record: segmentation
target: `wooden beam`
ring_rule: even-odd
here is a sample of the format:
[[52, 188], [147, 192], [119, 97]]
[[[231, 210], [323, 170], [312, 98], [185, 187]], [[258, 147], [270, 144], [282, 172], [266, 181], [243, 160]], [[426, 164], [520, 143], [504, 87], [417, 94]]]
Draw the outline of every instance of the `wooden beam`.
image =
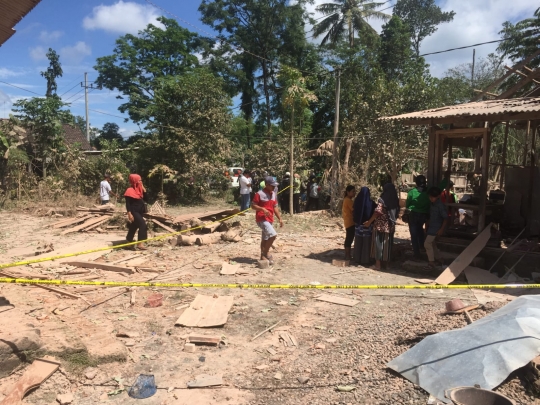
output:
[[66, 262], [63, 264], [84, 268], [90, 268], [104, 270], [109, 271], [122, 272], [124, 273], [133, 274], [134, 270], [131, 268], [120, 266], [116, 266], [108, 264], [95, 262], [90, 262], [74, 261], [72, 262]]
[[523, 69], [529, 72], [529, 73], [533, 72], [533, 69], [532, 69], [527, 66], [523, 66]]
[[509, 121], [506, 122], [503, 144], [502, 159], [502, 165], [501, 170], [500, 181], [499, 186], [500, 190], [503, 190], [504, 181], [506, 165], [507, 149], [507, 145], [509, 126]]
[[433, 185], [435, 181], [435, 167], [436, 135], [436, 130], [435, 126], [431, 123], [429, 130], [428, 153], [428, 173], [427, 180], [428, 184]]
[[504, 99], [509, 98], [512, 96], [523, 87], [532, 81], [534, 81], [535, 78], [540, 77], [540, 70], [536, 70], [526, 75], [528, 76], [524, 78], [517, 83], [512, 87], [498, 96], [497, 95], [497, 99]]
[[528, 200], [529, 216], [529, 221], [527, 221], [527, 225], [529, 225], [529, 232], [531, 231], [530, 226], [530, 220], [533, 216], [533, 197], [535, 180], [536, 168], [536, 135], [538, 127], [538, 121], [534, 121], [531, 126], [532, 127], [531, 142], [530, 172], [529, 196]]
[[[65, 230], [60, 234], [63, 235], [79, 231], [97, 223], [100, 223], [104, 221], [104, 217], [102, 216], [97, 216], [99, 217], [89, 219], [82, 224], [69, 229]], [[107, 215], [107, 220], [110, 219], [109, 215], [108, 217]]]
[[480, 189], [480, 206], [478, 228], [479, 233], [483, 231], [485, 227], [486, 213], [486, 207], [487, 195], [489, 176], [489, 164], [490, 144], [490, 140], [489, 131], [487, 127], [482, 140], [482, 181]]
[[167, 231], [171, 233], [176, 233], [177, 231], [172, 228], [169, 227], [163, 224], [155, 219], [152, 219], [153, 222], [157, 225], [161, 227]]
[[488, 95], [493, 97], [497, 97], [499, 95], [494, 93], [493, 93], [477, 89], [474, 89], [474, 92], [479, 93], [486, 95]]
[[510, 71], [523, 77], [527, 77], [527, 74], [524, 73], [518, 70], [505, 65], [504, 68]]
[[[485, 91], [489, 91], [496, 88], [502, 83], [509, 77], [512, 75], [512, 72], [507, 72], [500, 78], [489, 85], [483, 90]], [[530, 55], [525, 59], [521, 62], [513, 66], [514, 69], [520, 69], [533, 60], [536, 56], [540, 55], [540, 49], [537, 50], [537, 51]], [[470, 101], [474, 101], [479, 100], [480, 96], [476, 96]]]

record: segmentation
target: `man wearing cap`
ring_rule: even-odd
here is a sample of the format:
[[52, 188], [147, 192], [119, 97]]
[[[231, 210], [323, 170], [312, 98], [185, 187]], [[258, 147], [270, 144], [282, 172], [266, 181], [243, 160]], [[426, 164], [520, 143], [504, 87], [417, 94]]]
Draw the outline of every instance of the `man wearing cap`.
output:
[[100, 183], [100, 193], [101, 205], [105, 205], [108, 204], [110, 199], [109, 194], [111, 194], [117, 198], [118, 198], [118, 195], [113, 192], [110, 185], [110, 175], [106, 173], [104, 176], [104, 180]]
[[256, 193], [253, 198], [252, 207], [256, 212], [256, 223], [262, 229], [261, 248], [261, 260], [267, 259], [272, 266], [273, 262], [273, 258], [269, 254], [270, 249], [277, 236], [277, 233], [273, 225], [275, 212], [281, 227], [283, 227], [283, 221], [278, 206], [276, 189], [278, 182], [269, 176], [264, 179], [265, 184], [264, 188]]

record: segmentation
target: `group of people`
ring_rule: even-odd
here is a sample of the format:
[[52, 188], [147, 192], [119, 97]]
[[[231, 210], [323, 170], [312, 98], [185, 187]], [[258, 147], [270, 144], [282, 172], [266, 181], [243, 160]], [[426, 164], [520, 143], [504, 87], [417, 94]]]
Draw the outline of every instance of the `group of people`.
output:
[[[355, 250], [354, 257], [359, 264], [366, 265], [375, 259], [374, 269], [380, 270], [384, 262], [391, 261], [396, 222], [400, 210], [398, 193], [393, 183], [385, 183], [382, 193], [375, 203], [371, 198], [370, 189], [363, 186], [357, 196], [355, 187], [351, 185], [346, 187], [342, 208], [342, 214], [346, 231], [346, 236], [344, 245], [346, 261], [353, 258], [352, 249], [353, 241]], [[446, 187], [444, 194], [439, 187], [427, 188], [425, 176], [417, 176], [416, 181], [416, 187], [407, 194], [406, 207], [408, 214], [408, 223], [414, 255], [415, 259], [421, 259], [421, 253], [426, 251], [428, 258], [428, 265], [432, 268], [436, 267], [439, 254], [436, 244], [436, 238], [444, 234], [449, 218], [445, 202], [453, 197], [449, 190], [452, 182], [445, 183]]]
[[[307, 183], [303, 181], [298, 173], [294, 173], [292, 189], [290, 186], [291, 178], [291, 173], [287, 171], [282, 178], [280, 183], [273, 177], [264, 172], [260, 183], [255, 172], [243, 171], [239, 170], [239, 177], [238, 179], [240, 191], [240, 210], [245, 211], [250, 207], [251, 201], [257, 192], [265, 188], [266, 180], [270, 177], [276, 184], [275, 189], [278, 196], [277, 201], [283, 213], [290, 213], [290, 194], [293, 193], [293, 213], [297, 214], [301, 212], [301, 201], [306, 201], [305, 210], [307, 211], [319, 209], [319, 199], [321, 188], [317, 182], [315, 175], [311, 175]], [[278, 195], [278, 189], [283, 190]]]

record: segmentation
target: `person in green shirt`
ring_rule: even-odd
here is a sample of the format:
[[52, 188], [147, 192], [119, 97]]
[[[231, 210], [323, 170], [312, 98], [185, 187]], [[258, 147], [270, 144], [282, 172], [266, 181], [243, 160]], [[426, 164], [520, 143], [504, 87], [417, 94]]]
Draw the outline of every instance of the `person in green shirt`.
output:
[[424, 227], [427, 221], [430, 208], [430, 200], [426, 189], [427, 185], [426, 176], [420, 175], [415, 178], [416, 187], [408, 192], [406, 203], [406, 208], [410, 211], [408, 224], [413, 248], [414, 256], [415, 259], [421, 259], [420, 250], [424, 248], [425, 236]]

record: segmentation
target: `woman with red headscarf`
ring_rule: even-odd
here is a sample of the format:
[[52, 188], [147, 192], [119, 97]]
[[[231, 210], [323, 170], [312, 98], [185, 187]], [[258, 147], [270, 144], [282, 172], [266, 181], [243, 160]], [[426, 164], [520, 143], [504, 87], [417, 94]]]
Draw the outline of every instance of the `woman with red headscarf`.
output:
[[[138, 228], [138, 241], [142, 241], [147, 240], [147, 225], [143, 217], [145, 211], [144, 194], [146, 191], [143, 185], [140, 175], [136, 174], [130, 174], [129, 181], [131, 186], [126, 191], [124, 195], [126, 202], [127, 215], [129, 223], [128, 228], [128, 233], [126, 238], [128, 242], [133, 242], [135, 234]], [[135, 247], [135, 249], [145, 250], [147, 249], [142, 242]]]

